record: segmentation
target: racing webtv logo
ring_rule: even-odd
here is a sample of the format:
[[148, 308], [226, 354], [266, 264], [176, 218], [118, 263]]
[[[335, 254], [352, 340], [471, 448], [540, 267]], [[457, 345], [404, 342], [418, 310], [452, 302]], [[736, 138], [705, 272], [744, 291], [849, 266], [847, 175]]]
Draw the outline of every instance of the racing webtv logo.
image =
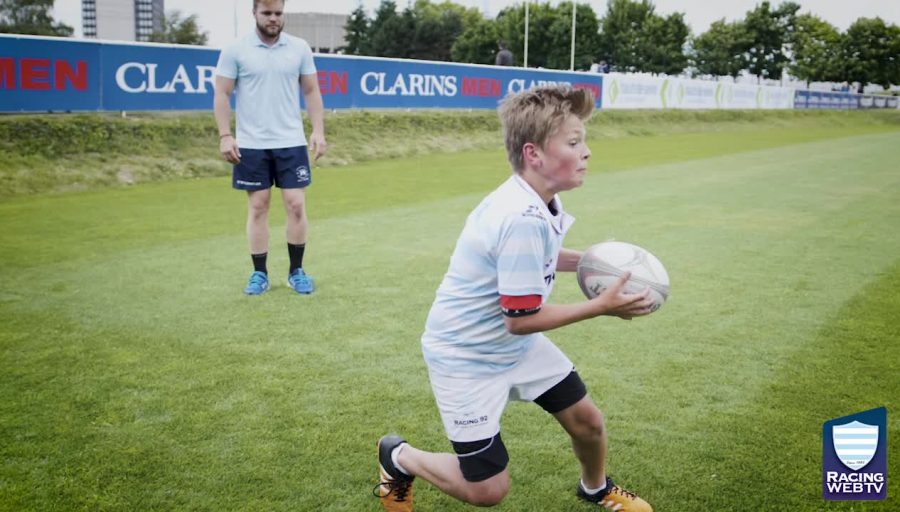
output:
[[887, 495], [887, 414], [886, 407], [882, 407], [827, 421], [823, 425], [823, 497], [827, 500], [845, 501], [852, 500], [884, 500]]

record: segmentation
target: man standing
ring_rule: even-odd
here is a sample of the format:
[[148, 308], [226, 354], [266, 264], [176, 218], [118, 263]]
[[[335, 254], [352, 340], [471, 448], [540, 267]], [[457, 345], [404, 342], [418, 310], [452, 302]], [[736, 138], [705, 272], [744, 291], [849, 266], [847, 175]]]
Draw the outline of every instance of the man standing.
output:
[[495, 65], [500, 66], [513, 66], [513, 56], [512, 52], [508, 49], [506, 41], [499, 41], [499, 50], [495, 58]]
[[[301, 88], [312, 127], [309, 143], [314, 150], [316, 162], [325, 152], [327, 147], [324, 134], [324, 110], [311, 49], [303, 39], [284, 34], [284, 0], [254, 0], [253, 13], [256, 23], [255, 32], [235, 42], [221, 52], [216, 69], [214, 112], [220, 138], [220, 151], [224, 159], [234, 164], [232, 188], [248, 191], [247, 233], [254, 270], [244, 291], [248, 295], [260, 295], [269, 289], [269, 280], [266, 266], [269, 236], [268, 215], [273, 184], [281, 189], [286, 212], [286, 236], [290, 261], [288, 284], [296, 293], [311, 294], [314, 288], [313, 279], [303, 271], [303, 259], [307, 237], [308, 222], [305, 209], [305, 189], [311, 182], [311, 169], [300, 109], [299, 92]], [[231, 115], [230, 98], [233, 91], [236, 96], [236, 137], [231, 131]]]

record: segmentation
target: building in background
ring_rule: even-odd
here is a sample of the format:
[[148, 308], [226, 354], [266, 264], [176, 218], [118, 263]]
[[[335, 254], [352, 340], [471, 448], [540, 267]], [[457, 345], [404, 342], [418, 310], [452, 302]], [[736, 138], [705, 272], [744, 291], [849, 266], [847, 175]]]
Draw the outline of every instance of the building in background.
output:
[[307, 13], [300, 13], [284, 12], [285, 23], [284, 32], [302, 38], [307, 41], [314, 52], [323, 53], [335, 53], [342, 47], [346, 45], [345, 28], [349, 16], [345, 14]]
[[164, 0], [82, 0], [82, 20], [84, 37], [112, 40], [139, 41], [149, 41], [153, 32], [162, 32], [164, 13]]

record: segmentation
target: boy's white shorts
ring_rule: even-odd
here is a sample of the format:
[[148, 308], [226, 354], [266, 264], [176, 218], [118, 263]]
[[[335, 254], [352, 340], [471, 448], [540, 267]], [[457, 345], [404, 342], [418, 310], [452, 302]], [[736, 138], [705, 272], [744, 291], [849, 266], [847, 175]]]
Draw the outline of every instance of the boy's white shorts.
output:
[[505, 372], [479, 377], [455, 377], [428, 371], [434, 395], [449, 439], [456, 442], [467, 442], [489, 439], [500, 432], [500, 419], [508, 400], [532, 401], [566, 378], [573, 371], [574, 366], [567, 356], [545, 336], [541, 335], [524, 355], [518, 364]]

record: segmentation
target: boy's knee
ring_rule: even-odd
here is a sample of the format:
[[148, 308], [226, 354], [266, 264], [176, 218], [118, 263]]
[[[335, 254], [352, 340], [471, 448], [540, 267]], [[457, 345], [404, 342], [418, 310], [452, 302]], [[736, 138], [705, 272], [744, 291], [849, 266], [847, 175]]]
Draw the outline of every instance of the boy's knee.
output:
[[488, 486], [481, 486], [471, 489], [466, 501], [473, 505], [481, 507], [490, 507], [501, 503], [508, 493], [509, 489], [509, 483], [507, 481]]
[[582, 415], [579, 419], [579, 424], [578, 435], [583, 439], [593, 439], [602, 437], [604, 433], [605, 427], [604, 417], [600, 411], [596, 409], [590, 413]]
[[464, 492], [462, 497], [464, 501], [475, 506], [488, 507], [496, 505], [503, 501], [508, 493], [510, 487], [510, 483], [508, 471], [504, 469], [503, 471], [485, 480], [479, 481], [466, 481], [463, 488]]

